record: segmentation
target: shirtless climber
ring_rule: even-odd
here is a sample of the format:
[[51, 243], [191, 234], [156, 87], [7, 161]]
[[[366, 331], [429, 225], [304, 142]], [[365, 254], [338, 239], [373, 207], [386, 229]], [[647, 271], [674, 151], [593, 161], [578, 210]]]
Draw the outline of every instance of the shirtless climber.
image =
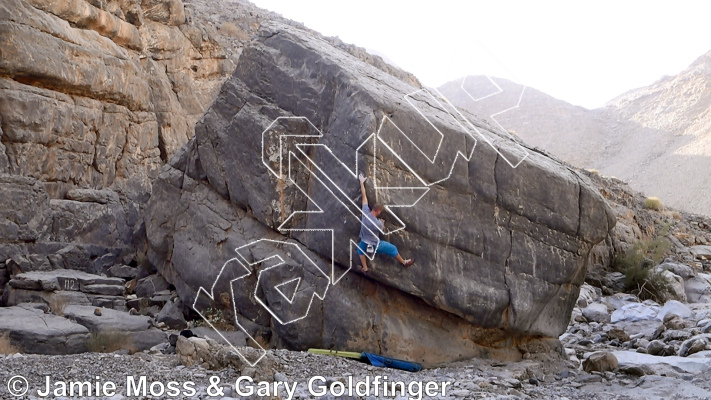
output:
[[375, 204], [372, 209], [369, 207], [364, 184], [367, 178], [359, 173], [359, 178], [362, 197], [362, 224], [360, 234], [360, 242], [358, 246], [358, 252], [363, 268], [363, 272], [368, 272], [366, 253], [371, 256], [377, 253], [386, 254], [396, 258], [398, 262], [407, 267], [414, 263], [414, 259], [403, 259], [399, 253], [397, 247], [390, 243], [384, 240], [379, 240], [378, 235], [378, 231], [384, 227], [384, 219], [377, 219], [383, 208], [380, 204]]

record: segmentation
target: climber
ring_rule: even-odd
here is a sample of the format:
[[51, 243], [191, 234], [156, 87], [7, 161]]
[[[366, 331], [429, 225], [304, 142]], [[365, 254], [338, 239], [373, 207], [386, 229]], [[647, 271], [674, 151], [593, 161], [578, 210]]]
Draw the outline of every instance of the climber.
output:
[[384, 220], [378, 218], [383, 208], [380, 204], [375, 204], [372, 209], [369, 207], [364, 184], [367, 178], [359, 173], [359, 178], [362, 197], [362, 222], [360, 234], [360, 242], [358, 246], [358, 251], [364, 272], [368, 272], [366, 254], [371, 256], [377, 253], [386, 254], [396, 258], [398, 262], [407, 267], [414, 263], [414, 259], [403, 259], [400, 254], [396, 246], [384, 240], [379, 240], [378, 235], [378, 230], [382, 230], [384, 226]]

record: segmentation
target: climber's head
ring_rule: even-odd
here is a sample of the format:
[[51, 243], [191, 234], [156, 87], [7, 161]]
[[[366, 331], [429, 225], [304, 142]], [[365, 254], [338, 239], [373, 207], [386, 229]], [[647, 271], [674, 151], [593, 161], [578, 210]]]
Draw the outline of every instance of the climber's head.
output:
[[376, 204], [372, 207], [371, 212], [371, 213], [374, 217], [378, 217], [382, 211], [383, 209], [383, 208], [380, 204]]

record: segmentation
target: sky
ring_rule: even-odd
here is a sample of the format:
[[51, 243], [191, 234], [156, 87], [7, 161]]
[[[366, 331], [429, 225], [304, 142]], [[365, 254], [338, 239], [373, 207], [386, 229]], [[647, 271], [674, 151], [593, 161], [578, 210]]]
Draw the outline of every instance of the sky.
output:
[[708, 19], [711, 14], [711, 2], [707, 1], [548, 1], [456, 1], [442, 0], [422, 2], [386, 0], [362, 0], [351, 2], [332, 0], [252, 0], [257, 6], [271, 10], [329, 36], [337, 36], [346, 42], [360, 46], [387, 58], [396, 65], [416, 75], [425, 86], [435, 87], [464, 76], [481, 74], [510, 79], [574, 104], [589, 108], [597, 108], [628, 90], [648, 85], [666, 75], [673, 75], [682, 71], [697, 58], [711, 49]]

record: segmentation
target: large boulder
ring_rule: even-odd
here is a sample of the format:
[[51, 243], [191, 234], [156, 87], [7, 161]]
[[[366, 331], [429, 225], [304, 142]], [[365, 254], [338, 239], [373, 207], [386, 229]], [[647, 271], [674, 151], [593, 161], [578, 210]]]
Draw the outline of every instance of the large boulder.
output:
[[[228, 310], [235, 304], [238, 319], [274, 329], [272, 343], [293, 348], [321, 347], [366, 350], [414, 358], [427, 363], [447, 361], [514, 347], [535, 337], [556, 338], [565, 330], [585, 276], [591, 246], [604, 239], [615, 222], [611, 209], [587, 179], [564, 165], [513, 140], [470, 115], [434, 105], [423, 91], [355, 58], [309, 32], [282, 25], [265, 25], [259, 39], [243, 51], [234, 75], [223, 86], [217, 99], [196, 127], [196, 138], [179, 151], [155, 182], [145, 217], [150, 259], [186, 304]], [[367, 279], [348, 269], [357, 258], [350, 241], [357, 238], [360, 224], [359, 190], [355, 172], [368, 173], [379, 189], [368, 183], [369, 198], [387, 206], [387, 237], [405, 257], [415, 257], [415, 266], [405, 269], [390, 259], [375, 257]]]

